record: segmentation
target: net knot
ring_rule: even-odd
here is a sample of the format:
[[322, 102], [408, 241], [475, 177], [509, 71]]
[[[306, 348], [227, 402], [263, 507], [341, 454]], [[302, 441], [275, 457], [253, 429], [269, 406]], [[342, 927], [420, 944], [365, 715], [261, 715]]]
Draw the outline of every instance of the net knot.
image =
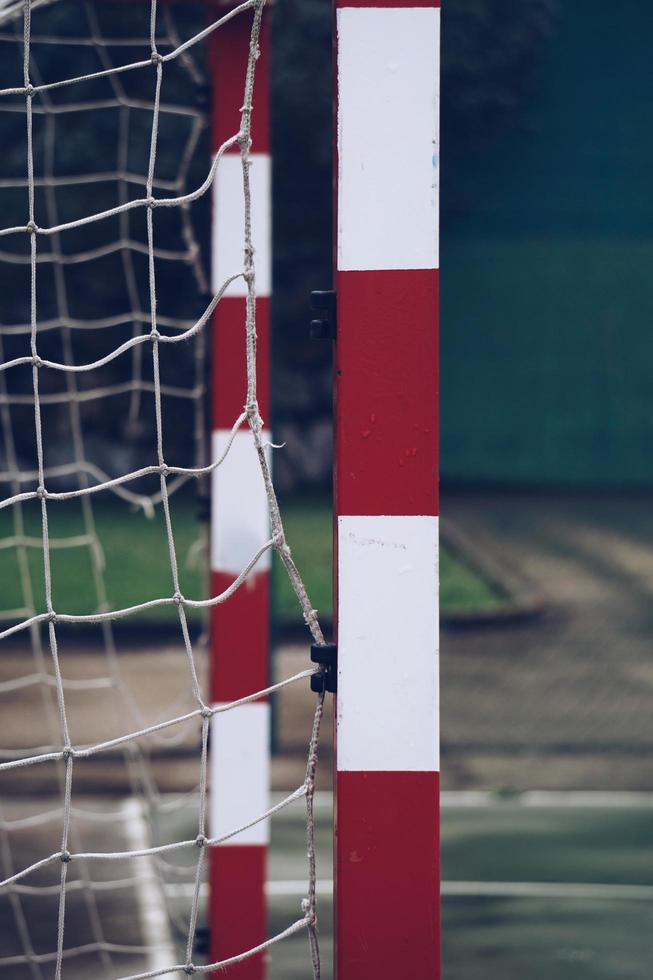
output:
[[150, 333], [149, 337], [152, 342], [156, 342], [160, 339], [161, 335], [157, 328], [153, 328]]
[[183, 968], [183, 972], [187, 975], [192, 975], [196, 973], [196, 967], [192, 964], [188, 964]]
[[36, 496], [40, 499], [47, 499], [47, 492], [45, 486], [39, 485], [36, 490]]
[[209, 707], [205, 706], [201, 709], [200, 714], [202, 718], [208, 719], [212, 718], [214, 711]]
[[32, 358], [32, 365], [38, 369], [40, 369], [43, 365], [42, 359], [37, 355]]
[[291, 553], [290, 549], [285, 539], [283, 531], [279, 531], [274, 534], [272, 540], [274, 546], [278, 553], [282, 554], [290, 558]]
[[35, 92], [33, 84], [30, 82], [25, 88], [25, 93], [28, 98], [32, 98], [34, 96]]
[[65, 746], [62, 752], [62, 760], [67, 761], [75, 758], [75, 754], [74, 748], [71, 746]]
[[195, 843], [197, 847], [201, 849], [206, 846], [207, 842], [207, 837], [203, 834], [199, 834], [196, 838]]
[[184, 601], [184, 595], [178, 591], [174, 593], [173, 598], [174, 603], [178, 606], [183, 605]]
[[314, 928], [317, 924], [317, 917], [316, 912], [309, 898], [306, 897], [301, 900], [301, 910], [304, 914], [306, 918], [306, 922], [308, 926]]
[[34, 221], [30, 220], [25, 227], [28, 234], [36, 234], [38, 230], [38, 227]]
[[61, 851], [60, 858], [61, 862], [65, 864], [69, 863], [72, 859], [72, 854], [67, 850]]
[[157, 51], [153, 51], [151, 55], [151, 60], [154, 66], [161, 64], [163, 62], [163, 58], [161, 54]]

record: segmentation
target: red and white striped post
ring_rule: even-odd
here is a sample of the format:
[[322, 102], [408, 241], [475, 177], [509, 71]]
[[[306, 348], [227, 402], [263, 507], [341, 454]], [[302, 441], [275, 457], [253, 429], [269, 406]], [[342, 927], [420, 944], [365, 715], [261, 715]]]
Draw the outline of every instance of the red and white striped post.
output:
[[437, 421], [439, 0], [335, 0], [337, 39], [337, 304], [336, 483], [338, 606], [338, 674], [336, 754], [336, 975], [339, 980], [430, 980], [440, 976], [439, 948], [438, 540]]
[[[269, 702], [264, 699], [213, 717], [211, 732], [210, 833], [215, 838], [257, 817], [269, 807]], [[211, 961], [218, 961], [260, 944], [268, 934], [265, 889], [269, 828], [266, 820], [211, 850], [209, 920]], [[212, 595], [223, 591], [270, 536], [268, 510], [260, 469], [249, 429], [245, 425], [237, 434], [225, 461], [214, 473], [212, 491], [211, 556]], [[232, 701], [267, 686], [269, 665], [269, 553], [228, 601], [213, 609], [211, 628], [211, 696], [214, 704]], [[256, 316], [257, 323], [258, 399], [262, 419], [270, 418], [269, 374], [269, 310], [271, 287], [271, 169], [269, 131], [269, 27], [265, 13], [256, 72], [250, 173], [257, 287]], [[243, 410], [246, 399], [245, 299], [247, 286], [242, 278], [229, 286], [214, 315], [212, 350], [213, 460], [222, 455], [236, 418]], [[214, 151], [239, 129], [252, 17], [243, 13], [213, 33], [208, 54], [213, 87], [212, 139]], [[213, 217], [212, 279], [214, 289], [243, 268], [243, 230], [244, 206], [241, 159], [237, 145], [221, 159], [214, 186]], [[230, 968], [228, 974], [241, 980], [262, 980], [267, 970], [263, 953]]]

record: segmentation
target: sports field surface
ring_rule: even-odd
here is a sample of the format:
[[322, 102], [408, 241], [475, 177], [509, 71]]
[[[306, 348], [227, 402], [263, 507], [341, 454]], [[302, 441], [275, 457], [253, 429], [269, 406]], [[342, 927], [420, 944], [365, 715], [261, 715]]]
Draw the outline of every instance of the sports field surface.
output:
[[[484, 549], [532, 584], [547, 600], [543, 618], [442, 633], [442, 774], [444, 793], [442, 818], [444, 977], [450, 980], [643, 980], [653, 975], [653, 778], [651, 774], [651, 600], [653, 593], [653, 515], [645, 498], [458, 494], [445, 500], [446, 512]], [[161, 895], [143, 857], [138, 868], [103, 865], [98, 874], [137, 878], [144, 887], [96, 891], [102, 923], [112, 943], [132, 950], [112, 953], [112, 970], [91, 956], [67, 956], [64, 980], [118, 977], [146, 968], [152, 956], [176, 956], [177, 932], [168, 929], [168, 947], [152, 951], [152, 931], [165, 938], [163, 907], [169, 901], [182, 911], [187, 898], [182, 880]], [[110, 814], [101, 822], [86, 822], [85, 850], [132, 850], [151, 839], [146, 811], [129, 799], [122, 758], [108, 755], [75, 763], [74, 805]], [[180, 643], [171, 630], [169, 638], [120, 642], [121, 669], [147, 720], [165, 716], [180, 697]], [[305, 887], [305, 849], [302, 807], [299, 803], [273, 819], [269, 892], [273, 932], [296, 920]], [[303, 684], [286, 689], [275, 705], [279, 755], [273, 761], [274, 789], [281, 793], [300, 784], [313, 702]], [[47, 739], [36, 688], [4, 693], [0, 707], [7, 748], [20, 750]], [[5, 821], [47, 809], [45, 764], [1, 773], [2, 817]], [[92, 697], [69, 691], [74, 741], [80, 745], [112, 736], [111, 690], [100, 688]], [[197, 737], [153, 755], [153, 771], [163, 794], [185, 793], [197, 783]], [[318, 810], [321, 925], [326, 964], [330, 963], [331, 802], [324, 792]], [[4, 859], [18, 869], [57, 849], [58, 826], [3, 835]], [[38, 954], [52, 950], [56, 921], [56, 885], [48, 896], [24, 895]], [[104, 673], [101, 651], [65, 635], [61, 650], [63, 675], [72, 680]], [[308, 965], [305, 937], [298, 936], [272, 951], [272, 980], [306, 980]], [[15, 638], [0, 661], [0, 679], [16, 678], [32, 667], [25, 640]], [[78, 892], [68, 902], [66, 942], [76, 946], [89, 936], [88, 914]], [[307, 665], [307, 643], [283, 646], [274, 659], [275, 678], [287, 677]], [[8, 898], [0, 906], [0, 949], [17, 952], [21, 941]], [[329, 789], [330, 711], [325, 720], [318, 772], [322, 791]], [[32, 980], [34, 974], [16, 966], [1, 966], [0, 975], [8, 980]]]
[[[442, 811], [443, 977], [447, 980], [577, 980], [646, 980], [653, 969], [653, 855], [650, 848], [653, 794], [565, 793], [527, 793], [509, 800], [493, 793], [444, 793]], [[281, 930], [297, 913], [304, 890], [304, 856], [300, 845], [303, 819], [301, 806], [294, 806], [273, 821], [269, 893], [271, 931]], [[325, 962], [324, 977], [331, 978], [332, 918], [331, 843], [332, 800], [325, 792], [318, 798], [319, 858], [322, 939]], [[306, 977], [306, 939], [301, 935], [271, 951], [271, 980], [300, 980]]]
[[[108, 596], [115, 609], [171, 594], [167, 540], [160, 506], [150, 519], [124, 504], [102, 501], [94, 503], [96, 526], [103, 553]], [[86, 614], [95, 610], [97, 604], [93, 589], [91, 553], [86, 542], [79, 501], [58, 501], [49, 512], [54, 607], [71, 614]], [[283, 510], [288, 539], [314, 605], [328, 620], [332, 612], [332, 521], [329, 501], [321, 498], [307, 501], [290, 500]], [[202, 529], [197, 520], [197, 503], [191, 495], [178, 495], [172, 499], [172, 520], [180, 563], [180, 576], [184, 595], [197, 598], [207, 595], [205, 580], [206, 548], [202, 546]], [[465, 561], [443, 547], [441, 558], [441, 599], [444, 612], [492, 609], [502, 600], [495, 587]], [[44, 595], [40, 510], [32, 500], [24, 505], [33, 585], [36, 596]], [[15, 548], [6, 552], [0, 565], [0, 611], [20, 608], [21, 594]], [[298, 603], [280, 564], [275, 564], [274, 585], [274, 609], [279, 623], [302, 622]], [[172, 621], [178, 616], [174, 607], [165, 607], [138, 614], [147, 620]], [[9, 510], [0, 513], [0, 540], [14, 535]], [[190, 618], [199, 618], [198, 610], [189, 610]], [[70, 545], [57, 544], [57, 540], [68, 539]]]
[[[444, 793], [442, 813], [443, 906], [443, 976], [448, 980], [616, 980], [648, 980], [653, 969], [653, 859], [650, 846], [653, 794], [531, 793], [507, 800], [496, 794]], [[159, 888], [149, 857], [101, 866], [96, 876], [105, 880], [134, 877], [132, 888], [96, 890], [103, 931], [114, 946], [110, 963], [103, 966], [97, 954], [66, 957], [64, 975], [69, 980], [117, 977], [178, 963], [191, 887], [184, 881]], [[278, 932], [300, 916], [300, 903], [306, 889], [303, 805], [299, 801], [277, 814], [272, 822], [268, 889], [270, 934]], [[134, 801], [94, 798], [77, 800], [79, 806], [115, 814], [87, 834], [84, 845], [102, 850], [131, 848], [148, 841], [148, 818]], [[330, 793], [318, 793], [317, 803], [320, 926], [325, 980], [332, 977], [332, 883], [331, 860], [332, 802]], [[306, 937], [302, 932], [270, 950], [270, 980], [304, 980], [310, 974]], [[30, 931], [37, 952], [51, 949], [56, 926], [57, 897], [55, 888], [49, 896], [23, 898], [31, 908]], [[88, 912], [80, 893], [72, 889], [67, 908], [66, 945], [78, 945], [90, 938]], [[4, 956], [21, 948], [7, 897], [0, 903], [0, 935]], [[33, 833], [13, 850], [15, 861], [29, 863], [48, 844], [46, 832]], [[0, 976], [18, 980], [32, 976], [25, 967], [0, 968]], [[181, 818], [189, 824], [168, 829], [176, 835], [192, 832], [194, 812]], [[4, 817], [25, 812], [26, 800], [6, 804]], [[207, 893], [202, 891], [202, 921]], [[120, 952], [119, 946], [132, 946], [131, 952]], [[203, 962], [199, 948], [195, 960]]]
[[[443, 977], [447, 980], [595, 980], [646, 980], [653, 969], [653, 854], [650, 848], [653, 794], [569, 793], [530, 792], [509, 798], [486, 792], [443, 793], [442, 812]], [[280, 931], [297, 916], [305, 887], [305, 858], [303, 848], [303, 808], [300, 802], [279, 813], [272, 822], [269, 893], [271, 933]], [[322, 792], [317, 799], [320, 922], [324, 959], [323, 978], [331, 978], [332, 917], [331, 839], [332, 827], [332, 797]], [[306, 939], [301, 934], [270, 950], [271, 980], [303, 980], [307, 976]]]

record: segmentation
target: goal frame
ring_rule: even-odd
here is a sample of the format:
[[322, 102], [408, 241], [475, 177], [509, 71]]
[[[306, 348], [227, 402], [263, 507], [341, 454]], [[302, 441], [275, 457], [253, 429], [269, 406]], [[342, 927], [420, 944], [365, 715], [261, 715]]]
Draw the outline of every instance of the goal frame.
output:
[[[440, 977], [439, 841], [438, 536], [438, 376], [439, 0], [333, 0], [334, 46], [334, 273], [336, 293], [334, 510], [336, 623], [339, 650], [336, 704], [334, 789], [336, 830], [334, 843], [335, 975], [338, 980]], [[210, 915], [211, 960], [219, 960], [265, 941], [267, 824], [259, 824], [252, 838], [212, 850]], [[264, 569], [212, 616], [212, 698], [217, 704], [266, 685], [269, 666], [269, 571]], [[253, 123], [253, 210], [264, 231], [257, 244], [257, 319], [260, 408], [263, 419], [270, 419], [269, 376], [271, 257], [269, 82], [270, 38], [268, 8], [260, 44]], [[229, 739], [239, 747], [230, 761], [217, 754], [212, 763], [212, 792], [217, 812], [221, 795], [240, 800], [253, 791], [263, 803], [269, 791], [269, 708], [259, 702]], [[226, 438], [244, 386], [245, 364], [236, 369], [245, 295], [224, 297], [214, 314], [212, 385], [214, 447]], [[214, 94], [212, 125], [214, 150], [233, 129], [248, 44], [247, 18], [236, 18], [212, 39], [208, 54]], [[246, 456], [234, 454], [241, 471], [220, 469], [213, 481], [212, 592], [220, 592], [244, 562], [222, 546], [218, 499], [227, 493], [231, 518], [251, 542], [252, 500], [240, 502], [232, 487], [244, 485], [252, 475]], [[261, 954], [232, 968], [240, 980], [263, 980], [267, 967]], [[214, 229], [220, 229], [224, 175], [227, 156], [214, 191]], [[213, 281], [222, 282], [220, 242], [214, 234]], [[263, 542], [267, 528], [267, 506], [261, 498], [257, 533]], [[244, 821], [241, 813], [229, 815], [232, 825]], [[257, 181], [255, 167], [267, 173]]]
[[335, 977], [339, 980], [440, 978], [439, 920], [438, 457], [437, 400], [439, 112], [439, 0], [334, 0], [336, 161], [334, 187], [337, 324], [335, 347], [335, 518], [338, 655], [335, 762]]
[[[230, 443], [229, 456], [213, 473], [211, 497], [211, 595], [226, 590], [252, 554], [270, 538], [268, 505], [260, 475], [260, 467], [249, 428], [245, 425], [231, 442], [233, 421], [243, 410], [243, 392], [247, 390], [247, 370], [243, 343], [248, 284], [241, 278], [228, 289], [213, 313], [211, 350], [212, 458], [218, 459]], [[210, 851], [209, 929], [210, 962], [220, 961], [263, 944], [267, 937], [266, 879], [270, 821], [265, 819]], [[212, 730], [210, 801], [212, 834], [218, 836], [235, 826], [241, 826], [269, 807], [271, 722], [268, 696], [226, 714], [214, 716]], [[210, 691], [213, 705], [236, 700], [268, 686], [270, 658], [270, 552], [266, 553], [228, 603], [213, 607], [210, 625]], [[260, 32], [251, 136], [250, 173], [256, 270], [257, 397], [259, 411], [270, 437], [270, 395], [269, 372], [271, 275], [271, 175], [269, 106], [270, 12], [266, 3]], [[250, 44], [251, 17], [236, 17], [209, 38], [208, 68], [213, 96], [211, 110], [211, 147], [214, 154], [238, 127]], [[241, 152], [237, 142], [223, 156], [213, 188], [211, 284], [217, 290], [229, 274], [242, 267], [242, 240], [228, 231], [243, 225]], [[239, 980], [265, 980], [266, 953], [258, 953], [231, 967], [229, 973]], [[218, 5], [228, 10], [239, 3], [224, 0]]]
[[[269, 942], [308, 930], [315, 979], [319, 978], [313, 810], [317, 740], [326, 690], [334, 691], [332, 657], [337, 656], [335, 714], [335, 973], [337, 980], [439, 979], [438, 502], [437, 395], [439, 108], [440, 0], [333, 0], [335, 60], [335, 295], [327, 300], [335, 349], [335, 561], [337, 645], [327, 646], [286, 543], [267, 463], [270, 408], [271, 179], [269, 113], [269, 15], [259, 36], [264, 0], [259, 0], [252, 29], [245, 18], [228, 19], [209, 41], [209, 67], [213, 88], [212, 141], [218, 167], [213, 186], [213, 276], [216, 302], [187, 334], [203, 326], [213, 308], [212, 464], [193, 473], [212, 471], [211, 600], [190, 600], [181, 593], [168, 496], [161, 407], [160, 345], [179, 340], [157, 331], [153, 210], [160, 205], [184, 205], [199, 195], [160, 200], [153, 194], [164, 56], [156, 50], [154, 4], [150, 12], [150, 60], [34, 87], [30, 79], [30, 3], [26, 3], [22, 85], [3, 93], [24, 95], [27, 126], [28, 222], [2, 232], [29, 234], [31, 354], [9, 360], [3, 367], [32, 367], [39, 486], [5, 501], [41, 500], [46, 610], [4, 631], [4, 636], [47, 622], [60, 710], [62, 747], [1, 763], [2, 770], [39, 762], [61, 762], [65, 771], [61, 849], [5, 878], [6, 887], [47, 865], [61, 863], [55, 973], [62, 975], [67, 869], [71, 861], [149, 856], [172, 849], [199, 847], [185, 963], [139, 974], [142, 978], [174, 972], [197, 973], [191, 961], [205, 848], [210, 845], [210, 964], [198, 972], [228, 969], [241, 980], [263, 980], [266, 970], [266, 864], [269, 817], [269, 556], [274, 547], [288, 572], [314, 640], [313, 657], [329, 656], [329, 667], [305, 670], [288, 681], [310, 679], [317, 701], [304, 784], [283, 802], [306, 797], [308, 882], [302, 917]], [[46, 487], [38, 379], [41, 368], [86, 372], [146, 341], [153, 345], [158, 465], [134, 472], [159, 474], [174, 594], [119, 609], [80, 615], [57, 611], [52, 599], [47, 500], [92, 493], [135, 474], [61, 494]], [[156, 80], [146, 197], [71, 222], [36, 224], [32, 99], [41, 90], [142, 67], [154, 69]], [[55, 635], [57, 623], [100, 623], [158, 605], [177, 606], [198, 707], [192, 712], [84, 747], [70, 739]], [[37, 235], [54, 234], [123, 212], [134, 206], [146, 208], [151, 331], [122, 344], [104, 358], [84, 364], [43, 360], [37, 348]], [[194, 719], [202, 728], [199, 833], [194, 839], [118, 852], [83, 852], [69, 846], [74, 761]], [[201, 697], [186, 620], [186, 606], [211, 606], [211, 707]], [[211, 833], [203, 832], [209, 726], [211, 731]], [[255, 123], [250, 127], [255, 55], [258, 54]], [[237, 238], [224, 230], [242, 224], [245, 236]], [[227, 11], [238, 4], [215, 2]]]

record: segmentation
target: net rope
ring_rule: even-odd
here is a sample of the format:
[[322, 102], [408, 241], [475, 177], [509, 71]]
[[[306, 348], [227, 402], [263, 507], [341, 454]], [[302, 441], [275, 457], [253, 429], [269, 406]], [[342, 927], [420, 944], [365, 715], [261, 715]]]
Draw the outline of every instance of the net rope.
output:
[[[23, 605], [0, 614], [7, 624], [0, 632], [0, 640], [27, 633], [36, 669], [0, 683], [3, 696], [38, 686], [52, 735], [50, 743], [27, 750], [13, 747], [0, 750], [0, 773], [54, 763], [60, 783], [60, 804], [45, 811], [10, 819], [0, 807], [0, 860], [4, 869], [0, 891], [7, 894], [22, 952], [0, 958], [0, 972], [24, 964], [36, 980], [45, 978], [44, 967], [53, 964], [55, 980], [61, 980], [67, 960], [95, 952], [105, 974], [124, 980], [205, 973], [241, 961], [302, 930], [307, 930], [314, 978], [320, 978], [320, 963], [317, 930], [314, 798], [318, 743], [325, 694], [318, 694], [303, 784], [254, 820], [217, 838], [207, 835], [208, 740], [211, 717], [304, 680], [320, 668], [310, 668], [231, 703], [211, 707], [204, 698], [198, 665], [204, 656], [201, 639], [193, 643], [187, 612], [227, 602], [267, 551], [275, 550], [288, 575], [315, 643], [325, 643], [318, 620], [288, 546], [268, 462], [256, 386], [256, 282], [249, 169], [255, 71], [264, 0], [246, 0], [182, 42], [169, 8], [149, 3], [149, 57], [116, 65], [111, 50], [142, 46], [143, 38], [104, 38], [92, 3], [85, 3], [88, 31], [84, 37], [32, 32], [32, 14], [39, 2], [0, 4], [0, 40], [22, 45], [22, 84], [0, 89], [0, 107], [25, 116], [26, 176], [2, 178], [0, 186], [27, 191], [26, 222], [0, 228], [1, 239], [28, 241], [27, 249], [0, 249], [0, 261], [28, 268], [30, 314], [25, 322], [0, 323], [0, 416], [6, 465], [0, 479], [11, 491], [0, 503], [0, 510], [10, 509], [13, 533], [0, 542], [0, 553], [11, 549], [17, 560]], [[216, 846], [300, 799], [306, 800], [308, 886], [301, 917], [264, 943], [221, 962], [194, 964], [193, 958], [207, 848]], [[181, 590], [178, 546], [173, 527], [171, 497], [186, 481], [204, 479], [228, 457], [236, 434], [247, 426], [258, 458], [270, 515], [271, 536], [223, 592], [205, 599], [190, 599]], [[179, 850], [196, 855], [191, 866], [192, 895], [185, 921], [185, 951], [182, 961], [167, 950], [168, 964], [124, 977], [116, 969], [115, 956], [147, 952], [145, 947], [111, 942], [106, 937], [97, 898], [103, 891], [129, 889], [144, 874], [137, 869], [115, 880], [94, 879], [90, 870], [105, 862], [148, 861], [145, 874], [160, 888], [162, 877], [181, 873], [167, 858]], [[237, 146], [241, 157], [244, 204], [242, 272], [224, 282], [193, 321], [165, 315], [158, 311], [157, 262], [181, 262], [191, 269], [199, 293], [208, 289], [191, 215], [192, 204], [208, 193], [225, 152]], [[179, 63], [196, 83], [202, 80], [192, 52], [214, 31], [238, 16], [251, 16], [251, 30], [239, 129], [219, 149], [202, 183], [189, 190], [190, 167], [207, 121], [199, 109], [165, 103], [162, 94], [165, 68]], [[79, 830], [83, 824], [115, 823], [117, 812], [73, 806], [73, 778], [76, 762], [117, 750], [124, 752], [133, 792], [146, 810], [186, 805], [191, 797], [197, 800], [197, 834], [192, 838], [113, 851], [84, 850]], [[100, 493], [110, 493], [149, 514], [162, 509], [172, 588], [168, 595], [113, 609], [109, 604], [93, 502]], [[123, 677], [113, 626], [117, 620], [165, 606], [175, 607], [192, 695], [192, 706], [180, 699], [164, 719], [148, 724]], [[203, 368], [206, 357], [206, 329], [217, 304], [235, 277], [247, 283], [245, 337], [247, 372], [245, 399], [221, 458], [206, 461]], [[123, 394], [129, 398], [128, 419], [134, 425], [143, 412], [143, 395], [154, 398], [156, 462], [113, 476], [88, 458], [80, 408], [83, 404]], [[115, 170], [62, 176], [56, 174], [57, 122], [64, 113], [97, 112], [107, 105], [120, 106], [120, 136]], [[120, 257], [130, 309], [109, 316], [79, 317], [72, 312], [66, 270], [115, 253]], [[200, 727], [198, 791], [168, 802], [161, 797], [149, 769], [147, 743], [169, 748], [184, 740], [187, 725]], [[117, 692], [124, 733], [92, 744], [78, 744], [71, 736], [68, 694], [106, 689]], [[54, 603], [52, 553], [70, 548], [88, 548], [98, 609], [88, 614], [68, 614]], [[101, 630], [107, 676], [80, 679], [64, 677], [59, 657], [60, 626], [94, 624]], [[164, 450], [164, 398], [186, 398], [193, 403], [194, 466], [168, 464]], [[47, 82], [41, 79], [33, 44], [89, 47], [98, 59], [100, 69]], [[67, 186], [115, 183], [119, 204], [61, 221], [57, 191]], [[191, 123], [173, 181], [157, 176], [161, 121], [165, 114], [184, 114]], [[50, 895], [58, 898], [56, 949], [38, 953], [33, 942], [27, 898]], [[34, 862], [16, 867], [11, 836], [60, 822], [59, 848]], [[46, 406], [65, 406], [74, 461], [49, 464], [42, 416]], [[189, 388], [162, 382], [161, 349], [191, 341], [195, 344], [195, 379]], [[73, 333], [101, 334], [131, 324], [132, 337], [98, 357], [79, 363], [74, 358]], [[120, 233], [115, 241], [70, 253], [61, 244], [64, 234], [117, 218]], [[151, 115], [148, 159], [145, 175], [131, 171], [128, 150], [131, 111]], [[85, 528], [81, 535], [51, 536], [50, 508], [55, 502], [78, 500]], [[15, 443], [13, 409], [32, 406], [36, 466], [23, 466]], [[93, 937], [89, 943], [66, 945], [66, 900], [81, 892]], [[182, 249], [157, 248], [155, 215], [170, 208], [180, 217]], [[83, 386], [79, 381], [127, 356], [131, 359], [129, 381]], [[57, 315], [38, 318], [40, 270], [51, 267]], [[151, 100], [133, 99], [122, 86], [123, 75], [149, 71], [154, 91]], [[42, 550], [45, 610], [40, 613], [29, 563], [29, 549]], [[40, 510], [41, 537], [29, 533], [23, 507], [33, 500]], [[22, 368], [31, 371], [31, 392], [12, 391], [7, 379]], [[145, 212], [146, 243], [137, 241], [130, 232], [129, 213]], [[55, 333], [61, 340], [61, 359], [42, 356], [42, 337]], [[87, 98], [88, 87], [101, 79], [111, 84], [112, 99]], [[146, 258], [147, 303], [143, 305], [135, 255]], [[42, 379], [46, 372], [61, 372], [66, 388], [54, 392]], [[6, 345], [24, 337], [30, 353], [6, 357]], [[39, 872], [60, 866], [58, 881], [43, 884]], [[54, 95], [80, 88], [80, 100], [55, 101]], [[50, 489], [54, 481], [74, 477], [75, 489]], [[43, 142], [35, 149], [35, 122], [43, 118]], [[148, 477], [159, 481], [156, 489], [145, 494], [140, 488]], [[142, 187], [141, 196], [131, 198], [129, 186]], [[43, 166], [37, 174], [37, 149]]]

